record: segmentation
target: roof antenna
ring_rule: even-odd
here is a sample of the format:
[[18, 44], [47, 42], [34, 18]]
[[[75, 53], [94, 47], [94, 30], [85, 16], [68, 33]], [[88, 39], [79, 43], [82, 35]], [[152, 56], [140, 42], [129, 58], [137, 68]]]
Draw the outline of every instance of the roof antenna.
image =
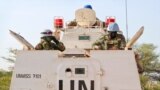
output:
[[125, 0], [125, 6], [126, 18], [126, 42], [128, 42], [128, 18], [127, 5], [127, 0]]

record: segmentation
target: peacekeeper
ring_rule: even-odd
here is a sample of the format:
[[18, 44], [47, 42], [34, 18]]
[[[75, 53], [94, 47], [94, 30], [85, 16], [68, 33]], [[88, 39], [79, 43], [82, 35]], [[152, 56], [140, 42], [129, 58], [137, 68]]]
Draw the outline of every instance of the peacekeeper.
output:
[[119, 27], [117, 23], [111, 23], [110, 25], [109, 23], [108, 30], [105, 35], [104, 35], [98, 40], [94, 43], [93, 44], [93, 49], [104, 50], [124, 50], [126, 44], [125, 37], [124, 38], [123, 34], [119, 34], [120, 30], [119, 31]]
[[65, 48], [64, 44], [56, 39], [54, 35], [53, 37], [53, 32], [50, 30], [48, 29], [43, 32], [41, 32], [41, 36], [42, 35], [40, 43], [37, 44], [35, 48], [37, 50], [55, 50], [64, 51], [65, 49]]
[[[119, 27], [117, 23], [111, 23], [110, 25], [109, 23], [108, 29], [109, 27], [108, 32], [106, 35], [104, 35], [98, 40], [94, 43], [93, 44], [93, 49], [98, 50], [124, 50], [126, 45], [125, 36], [124, 38], [123, 34], [118, 34], [119, 30], [120, 32]], [[135, 58], [138, 70], [138, 71], [141, 75], [144, 71], [142, 66], [140, 62], [140, 56], [137, 52], [133, 52], [135, 53]]]

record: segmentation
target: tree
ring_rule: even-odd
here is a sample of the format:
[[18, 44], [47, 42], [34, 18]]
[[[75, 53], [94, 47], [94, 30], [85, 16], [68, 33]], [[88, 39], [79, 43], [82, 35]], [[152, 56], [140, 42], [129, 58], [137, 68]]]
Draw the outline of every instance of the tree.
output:
[[152, 44], [140, 44], [142, 45], [137, 45], [136, 47], [137, 51], [142, 53], [142, 58], [141, 63], [143, 67], [144, 71], [144, 74], [140, 75], [141, 83], [141, 87], [142, 85], [143, 90], [160, 90], [160, 62], [159, 58], [158, 60], [159, 56], [155, 51], [155, 50], [157, 47]]
[[139, 51], [143, 54], [143, 57], [141, 61], [145, 72], [146, 74], [153, 73], [159, 73], [160, 75], [160, 62], [158, 58], [159, 56], [155, 51], [155, 50], [157, 47], [152, 44], [142, 44], [136, 49]]
[[[9, 51], [9, 56], [5, 57], [5, 56], [0, 57], [1, 58], [6, 61], [13, 64], [15, 63], [16, 57], [17, 49], [10, 48]], [[9, 68], [8, 66], [8, 70], [12, 71], [14, 68], [14, 66], [12, 64]]]
[[12, 63], [15, 63], [16, 57], [15, 59], [16, 55], [17, 49], [10, 48], [9, 51], [9, 56], [8, 57], [2, 56], [1, 58], [8, 61]]

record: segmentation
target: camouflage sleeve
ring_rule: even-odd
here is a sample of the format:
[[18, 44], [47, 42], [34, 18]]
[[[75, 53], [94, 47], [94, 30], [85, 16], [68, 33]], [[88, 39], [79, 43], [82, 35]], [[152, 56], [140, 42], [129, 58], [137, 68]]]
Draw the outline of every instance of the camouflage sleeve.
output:
[[43, 42], [42, 45], [44, 50], [50, 50], [51, 48], [50, 49], [50, 44], [46, 42]]
[[42, 44], [40, 43], [36, 45], [35, 50], [42, 50], [43, 48]]
[[100, 49], [100, 44], [99, 40], [97, 40], [92, 44], [92, 48], [95, 49]]
[[107, 44], [104, 43], [108, 40], [108, 39], [106, 35], [101, 36], [98, 40], [95, 40], [97, 41], [92, 44], [93, 49], [98, 49], [103, 50], [107, 49], [106, 46], [107, 48]]
[[121, 44], [121, 48], [124, 49], [126, 45], [126, 41], [124, 40], [122, 40]]
[[[54, 50], [58, 50], [63, 51], [65, 50], [65, 47], [63, 43], [61, 42], [60, 42], [57, 44], [52, 43]], [[54, 45], [53, 46], [53, 44], [54, 44]]]
[[63, 51], [65, 50], [65, 47], [63, 43], [61, 42], [60, 41], [58, 45], [57, 43], [58, 50]]
[[121, 38], [120, 48], [123, 49], [124, 49], [126, 45], [126, 41], [124, 36], [121, 34], [119, 36], [120, 40]]

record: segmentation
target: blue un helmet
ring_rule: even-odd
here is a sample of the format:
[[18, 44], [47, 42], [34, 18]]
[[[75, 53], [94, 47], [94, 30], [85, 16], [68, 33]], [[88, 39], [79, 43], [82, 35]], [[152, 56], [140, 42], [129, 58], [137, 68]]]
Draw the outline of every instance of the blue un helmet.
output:
[[52, 31], [48, 29], [47, 29], [42, 32], [41, 33], [42, 37], [48, 36], [52, 36]]
[[85, 5], [84, 8], [91, 9], [92, 9], [92, 6], [90, 5]]
[[119, 31], [119, 27], [117, 23], [110, 23], [108, 27], [108, 31], [111, 32], [118, 32]]

